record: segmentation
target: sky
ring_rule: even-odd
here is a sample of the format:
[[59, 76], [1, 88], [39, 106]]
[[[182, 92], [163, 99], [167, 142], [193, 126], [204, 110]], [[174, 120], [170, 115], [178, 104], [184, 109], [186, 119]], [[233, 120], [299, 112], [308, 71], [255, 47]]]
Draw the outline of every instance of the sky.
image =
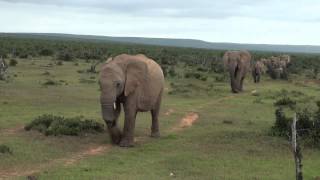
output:
[[0, 32], [22, 32], [45, 33], [59, 33], [112, 36], [140, 37], [175, 38], [192, 39], [196, 39], [214, 42], [222, 42], [268, 44], [316, 45], [320, 45], [320, 0], [213, 0], [108, 0], [5, 0], [0, 0]]

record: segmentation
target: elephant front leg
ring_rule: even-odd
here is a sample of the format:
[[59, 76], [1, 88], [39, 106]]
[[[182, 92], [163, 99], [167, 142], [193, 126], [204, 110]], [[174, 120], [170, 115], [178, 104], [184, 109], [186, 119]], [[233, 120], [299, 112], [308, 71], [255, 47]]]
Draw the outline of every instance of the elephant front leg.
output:
[[124, 147], [133, 147], [134, 145], [134, 134], [135, 122], [137, 111], [135, 110], [129, 109], [131, 108], [126, 108], [125, 111], [125, 118], [123, 131], [123, 135], [121, 140], [119, 146]]
[[119, 144], [121, 139], [121, 137], [122, 135], [120, 130], [117, 125], [108, 125], [108, 131], [111, 138], [112, 143], [115, 144]]

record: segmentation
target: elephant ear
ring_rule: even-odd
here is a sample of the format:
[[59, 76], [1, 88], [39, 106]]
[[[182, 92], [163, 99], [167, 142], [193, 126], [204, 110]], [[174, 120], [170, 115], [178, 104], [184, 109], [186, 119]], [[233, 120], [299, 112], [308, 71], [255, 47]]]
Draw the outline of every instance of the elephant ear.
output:
[[149, 75], [147, 64], [144, 62], [136, 60], [132, 60], [132, 61], [128, 63], [126, 70], [126, 79], [124, 91], [124, 95], [127, 96], [133, 93], [136, 94], [137, 98], [137, 107], [141, 109], [145, 109], [149, 107], [150, 107], [151, 103], [149, 85], [149, 79], [148, 75]]
[[143, 61], [132, 60], [132, 62], [129, 62], [126, 69], [126, 79], [125, 86], [124, 95], [127, 96], [132, 93], [135, 92], [136, 89], [140, 88], [142, 92], [147, 92], [146, 89], [146, 88], [148, 85], [148, 68], [146, 64], [147, 63], [141, 62]]

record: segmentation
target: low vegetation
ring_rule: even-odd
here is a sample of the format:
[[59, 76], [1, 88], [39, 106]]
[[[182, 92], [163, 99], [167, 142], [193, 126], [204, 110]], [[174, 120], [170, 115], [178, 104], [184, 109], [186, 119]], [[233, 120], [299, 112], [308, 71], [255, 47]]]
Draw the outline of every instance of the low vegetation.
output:
[[62, 116], [58, 116], [47, 114], [40, 116], [36, 118], [31, 122], [25, 126], [25, 130], [29, 131], [30, 130], [36, 130], [46, 135], [64, 135], [77, 136], [84, 133], [100, 133], [104, 131], [104, 125], [93, 120], [85, 119], [82, 117], [66, 118]]
[[[293, 114], [297, 113], [299, 121], [297, 126], [301, 129], [299, 136], [304, 144], [304, 167], [306, 179], [313, 179], [319, 175], [320, 157], [318, 145], [319, 130], [320, 104], [316, 105], [314, 101], [319, 94], [318, 70], [319, 58], [317, 54], [292, 54], [292, 63], [288, 68], [288, 80], [273, 80], [265, 74], [260, 84], [253, 84], [249, 73], [245, 80], [244, 92], [239, 94], [231, 94], [228, 74], [224, 72], [221, 59], [224, 52], [205, 49], [181, 48], [122, 44], [75, 40], [73, 41], [53, 39], [48, 40], [24, 38], [4, 37], [0, 39], [0, 52], [7, 60], [14, 59], [19, 63], [16, 67], [9, 67], [10, 81], [0, 81], [1, 90], [0, 107], [0, 142], [15, 151], [11, 156], [1, 156], [0, 169], [10, 170], [15, 173], [36, 170], [40, 179], [62, 179], [66, 177], [73, 179], [172, 179], [241, 179], [294, 179], [294, 163], [287, 140], [290, 135], [289, 129]], [[123, 53], [135, 54], [143, 53], [157, 61], [161, 66], [166, 76], [166, 85], [160, 115], [161, 138], [156, 140], [148, 137], [150, 133], [150, 114], [138, 113], [136, 128], [137, 147], [120, 151], [117, 147], [105, 150], [110, 144], [108, 135], [104, 133], [104, 125], [101, 121], [99, 98], [98, 73], [102, 63], [96, 64], [106, 57], [114, 56]], [[175, 130], [184, 116], [191, 112], [199, 113], [199, 119], [191, 127]], [[55, 138], [49, 138], [41, 134], [15, 130], [22, 124], [26, 124], [25, 129], [29, 131], [37, 131], [49, 136], [59, 136]], [[255, 59], [279, 54], [275, 53], [252, 52]], [[78, 156], [88, 152], [93, 153], [100, 152], [99, 156], [89, 155], [83, 158]], [[76, 162], [70, 165], [65, 165], [64, 159]], [[123, 126], [123, 112], [119, 119], [119, 125]], [[84, 113], [87, 118], [74, 116]], [[59, 61], [64, 65], [56, 65]], [[308, 76], [313, 79], [304, 79]], [[308, 129], [305, 133], [302, 129]], [[47, 168], [42, 166], [48, 164]]]
[[0, 156], [1, 158], [1, 154], [13, 154], [12, 149], [11, 151], [11, 147], [10, 149], [7, 145], [0, 144]]
[[[319, 100], [316, 104], [318, 109], [314, 112], [307, 108], [304, 108], [295, 112], [297, 117], [297, 131], [298, 135], [307, 145], [316, 146], [320, 148], [320, 102]], [[274, 125], [272, 128], [272, 134], [278, 136], [291, 137], [291, 126], [293, 119], [292, 121], [293, 118], [286, 115], [284, 107], [278, 107], [275, 111], [276, 120]], [[292, 108], [293, 102], [292, 104], [293, 101], [288, 98], [277, 101], [282, 105], [288, 105]], [[274, 104], [278, 106], [279, 103]]]
[[19, 62], [15, 59], [10, 59], [9, 64], [9, 66], [16, 66], [18, 63]]

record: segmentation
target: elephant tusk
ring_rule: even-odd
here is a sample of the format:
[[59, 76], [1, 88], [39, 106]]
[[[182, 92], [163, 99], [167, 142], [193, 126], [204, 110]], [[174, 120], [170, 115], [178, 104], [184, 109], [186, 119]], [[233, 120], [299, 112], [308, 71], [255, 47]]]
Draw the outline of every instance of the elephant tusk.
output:
[[116, 104], [114, 102], [113, 105], [114, 110], [116, 110]]

